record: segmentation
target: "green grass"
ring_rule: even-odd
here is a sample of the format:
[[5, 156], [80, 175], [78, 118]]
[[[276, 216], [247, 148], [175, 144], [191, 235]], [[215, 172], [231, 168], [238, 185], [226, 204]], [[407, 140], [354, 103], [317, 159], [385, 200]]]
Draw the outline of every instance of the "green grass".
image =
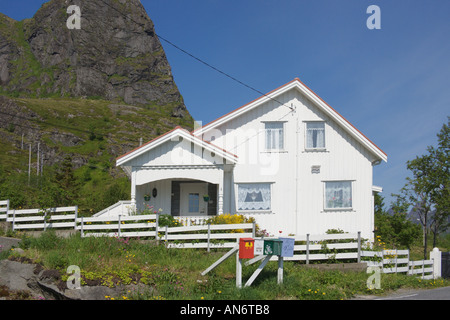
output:
[[[63, 276], [63, 280], [67, 279], [66, 269], [70, 265], [76, 265], [80, 267], [84, 284], [90, 281], [107, 286], [140, 282], [146, 284], [145, 288], [125, 293], [119, 297], [110, 297], [117, 299], [167, 299], [212, 300], [331, 300], [350, 299], [356, 295], [381, 294], [402, 288], [430, 288], [450, 285], [449, 280], [421, 280], [412, 276], [389, 274], [381, 274], [381, 290], [368, 290], [366, 283], [369, 275], [364, 272], [323, 271], [304, 267], [301, 263], [291, 262], [284, 262], [284, 285], [277, 285], [277, 262], [269, 262], [260, 274], [251, 287], [239, 289], [235, 288], [235, 256], [229, 259], [205, 276], [200, 276], [202, 272], [226, 252], [225, 250], [208, 253], [204, 250], [188, 249], [168, 249], [156, 243], [112, 238], [81, 238], [78, 234], [66, 239], [58, 238], [52, 231], [43, 233], [39, 238], [23, 238], [21, 247], [25, 249], [25, 256], [49, 269], [58, 269]], [[247, 280], [259, 265], [243, 266], [243, 283]], [[9, 251], [0, 257], [15, 256], [14, 251]]]

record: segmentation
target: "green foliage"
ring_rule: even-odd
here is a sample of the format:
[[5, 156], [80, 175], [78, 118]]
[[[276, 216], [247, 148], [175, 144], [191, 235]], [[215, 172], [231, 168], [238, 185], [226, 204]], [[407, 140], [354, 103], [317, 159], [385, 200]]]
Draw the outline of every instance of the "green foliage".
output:
[[407, 162], [407, 168], [411, 173], [411, 177], [407, 177], [405, 186], [401, 189], [399, 194], [393, 195], [397, 198], [396, 202], [405, 209], [411, 208], [418, 216], [424, 231], [424, 248], [423, 253], [424, 259], [426, 259], [428, 236], [429, 231], [432, 230], [435, 236], [435, 241], [434, 245], [436, 245], [436, 235], [441, 232], [445, 232], [449, 226], [448, 219], [450, 212], [450, 129], [450, 116], [437, 135], [438, 139], [438, 147], [430, 146], [427, 149], [427, 153]]
[[171, 227], [176, 227], [181, 225], [179, 223], [172, 215], [168, 214], [162, 214], [159, 216], [158, 225], [161, 227], [166, 227], [164, 226]]
[[420, 239], [421, 231], [420, 226], [409, 220], [406, 214], [408, 207], [408, 205], [398, 199], [393, 203], [391, 208], [393, 212], [392, 215], [385, 211], [383, 197], [377, 193], [375, 196], [375, 236], [379, 239], [383, 239], [385, 246], [391, 248], [405, 248], [410, 249], [412, 245]]
[[[192, 249], [168, 249], [163, 245], [135, 240], [103, 237], [81, 238], [78, 233], [68, 238], [58, 238], [53, 231], [47, 231], [37, 238], [23, 238], [21, 246], [25, 251], [24, 257], [41, 263], [44, 268], [55, 268], [60, 272], [62, 280], [66, 281], [70, 275], [66, 273], [68, 265], [78, 265], [81, 270], [81, 285], [100, 285], [113, 287], [124, 284], [141, 284], [139, 287], [118, 297], [104, 297], [108, 299], [140, 299], [235, 300], [272, 300], [276, 299], [327, 300], [349, 299], [356, 295], [377, 294], [400, 288], [420, 288], [450, 285], [449, 281], [427, 281], [405, 275], [381, 274], [382, 289], [378, 290], [368, 290], [366, 282], [368, 275], [364, 272], [325, 271], [308, 267], [302, 264], [284, 261], [284, 285], [277, 285], [277, 263], [268, 263], [251, 287], [239, 289], [235, 288], [235, 271], [236, 261], [231, 257], [205, 276], [199, 274], [227, 252], [221, 251], [208, 253], [204, 250]], [[255, 270], [257, 265], [243, 267], [243, 279], [248, 279]]]

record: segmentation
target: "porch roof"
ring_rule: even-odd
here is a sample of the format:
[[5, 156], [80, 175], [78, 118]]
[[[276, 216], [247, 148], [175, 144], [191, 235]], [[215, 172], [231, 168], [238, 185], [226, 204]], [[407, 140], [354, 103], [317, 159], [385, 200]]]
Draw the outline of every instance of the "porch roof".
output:
[[184, 129], [178, 126], [172, 130], [164, 134], [121, 156], [116, 159], [116, 165], [118, 166], [127, 167], [128, 162], [153, 149], [168, 141], [177, 141], [181, 138], [185, 139], [208, 151], [213, 152], [224, 159], [231, 164], [237, 163], [238, 156], [234, 154], [213, 144], [210, 142], [206, 141]]

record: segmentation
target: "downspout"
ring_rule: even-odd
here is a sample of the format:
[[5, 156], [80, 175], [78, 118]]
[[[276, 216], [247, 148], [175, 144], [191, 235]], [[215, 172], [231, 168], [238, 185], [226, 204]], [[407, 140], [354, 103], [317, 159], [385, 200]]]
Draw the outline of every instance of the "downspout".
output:
[[298, 233], [298, 201], [299, 203], [298, 196], [298, 182], [299, 168], [298, 170], [299, 163], [298, 165], [299, 157], [299, 137], [298, 139], [299, 131], [299, 123], [298, 114], [296, 109], [295, 107], [296, 117], [295, 123], [296, 129], [295, 127], [296, 137], [295, 148], [296, 152], [295, 159], [295, 189], [295, 232], [296, 236]]

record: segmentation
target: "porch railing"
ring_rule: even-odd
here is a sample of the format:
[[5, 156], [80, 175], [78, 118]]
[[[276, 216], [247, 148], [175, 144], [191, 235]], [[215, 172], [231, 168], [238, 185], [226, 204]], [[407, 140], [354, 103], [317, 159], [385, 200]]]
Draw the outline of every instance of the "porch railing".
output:
[[205, 225], [206, 224], [206, 220], [207, 220], [212, 217], [210, 216], [175, 216], [174, 218], [185, 226], [201, 225]]

